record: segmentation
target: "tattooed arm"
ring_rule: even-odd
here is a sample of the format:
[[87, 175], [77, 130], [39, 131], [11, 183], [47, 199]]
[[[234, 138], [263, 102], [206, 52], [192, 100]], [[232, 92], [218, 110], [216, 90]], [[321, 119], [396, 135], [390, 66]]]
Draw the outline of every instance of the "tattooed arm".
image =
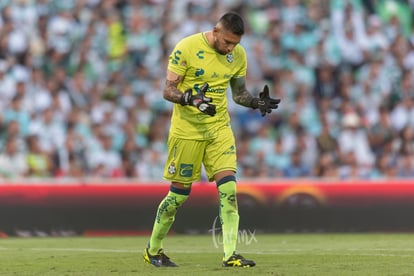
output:
[[234, 78], [230, 80], [230, 82], [232, 93], [232, 97], [235, 103], [236, 103], [243, 106], [248, 107], [255, 109], [259, 107], [258, 106], [259, 98], [255, 97], [252, 96], [247, 89], [245, 83], [245, 77], [241, 77], [239, 78]]
[[179, 83], [183, 80], [183, 76], [181, 76], [168, 70], [167, 69], [167, 74], [165, 86], [163, 92], [163, 98], [174, 103], [180, 103], [183, 94], [177, 87]]

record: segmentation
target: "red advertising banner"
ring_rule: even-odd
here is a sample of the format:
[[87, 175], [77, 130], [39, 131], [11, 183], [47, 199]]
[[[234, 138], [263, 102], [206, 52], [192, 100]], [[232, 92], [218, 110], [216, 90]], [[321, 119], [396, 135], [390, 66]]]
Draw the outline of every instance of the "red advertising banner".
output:
[[[304, 179], [291, 180], [276, 179], [272, 180], [246, 180], [238, 182], [238, 201], [241, 217], [241, 223], [265, 231], [356, 231], [399, 230], [410, 231], [414, 230], [414, 221], [412, 217], [414, 210], [414, 180], [348, 181], [331, 180], [323, 181]], [[19, 229], [42, 229], [48, 233], [57, 229], [70, 229], [79, 234], [96, 230], [103, 231], [149, 231], [152, 226], [156, 208], [169, 189], [169, 183], [153, 182], [95, 182], [67, 182], [63, 183], [39, 182], [4, 183], [0, 185], [0, 232], [12, 235]], [[197, 183], [193, 185], [190, 197], [180, 209], [175, 226], [175, 231], [184, 232], [189, 228], [207, 232], [218, 211], [218, 197], [215, 183]]]
[[[238, 186], [239, 201], [247, 198], [254, 204], [271, 207], [289, 203], [289, 199], [299, 196], [311, 198], [318, 204], [332, 206], [359, 206], [397, 203], [414, 204], [414, 180], [353, 181], [343, 181], [279, 180], [271, 181], [267, 180], [259, 181], [239, 181]], [[154, 204], [166, 194], [169, 188], [168, 183], [150, 182], [133, 183], [129, 182], [96, 182], [80, 183], [74, 182], [61, 184], [57, 183], [42, 182], [30, 183], [20, 182], [22, 183], [0, 184], [0, 206], [23, 205], [52, 206], [75, 206], [90, 205], [101, 206], [113, 205], [126, 206], [141, 206], [149, 204]], [[217, 192], [214, 183], [198, 183], [193, 185], [190, 200], [191, 204], [204, 206], [217, 204]]]

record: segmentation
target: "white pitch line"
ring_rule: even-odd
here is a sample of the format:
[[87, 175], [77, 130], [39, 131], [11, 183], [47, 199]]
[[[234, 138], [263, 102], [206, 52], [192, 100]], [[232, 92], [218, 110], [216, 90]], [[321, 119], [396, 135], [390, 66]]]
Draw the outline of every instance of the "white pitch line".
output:
[[[398, 254], [376, 253], [374, 252], [391, 251], [403, 251], [405, 252], [414, 251], [414, 249], [378, 249], [366, 250], [365, 249], [366, 253], [361, 252], [362, 249], [353, 248], [355, 249], [343, 249], [342, 252], [337, 249], [308, 249], [286, 249], [267, 251], [261, 251], [255, 252], [251, 251], [246, 253], [260, 255], [290, 255], [301, 254], [306, 253], [311, 255], [320, 256], [330, 254], [345, 256], [362, 256], [397, 257], [414, 257], [414, 254]], [[51, 252], [55, 251], [68, 252], [83, 252], [106, 253], [133, 253], [135, 254], [142, 253], [142, 250], [114, 249], [85, 248], [37, 248], [26, 248], [27, 250], [34, 251], [38, 251]], [[217, 251], [207, 251], [183, 250], [170, 250], [167, 252], [174, 253], [199, 254], [205, 253], [209, 253], [214, 254], [219, 252]], [[0, 251], [24, 250], [25, 248], [0, 247]]]
[[108, 249], [88, 248], [28, 248], [29, 250], [38, 251], [58, 251], [77, 252], [88, 252], [107, 253], [137, 253], [142, 252], [137, 250], [116, 249]]

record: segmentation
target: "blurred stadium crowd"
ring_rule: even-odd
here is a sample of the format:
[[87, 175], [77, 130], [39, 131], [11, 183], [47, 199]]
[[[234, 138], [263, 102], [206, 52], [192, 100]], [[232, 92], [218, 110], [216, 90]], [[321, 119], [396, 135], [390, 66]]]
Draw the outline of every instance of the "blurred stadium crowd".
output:
[[296, 178], [303, 177], [371, 179], [393, 177], [414, 177], [414, 1], [368, 0], [256, 0], [190, 1], [186, 0], [0, 0], [0, 7], [0, 175], [4, 178], [13, 179], [22, 177], [71, 178], [101, 177], [110, 178], [162, 179], [170, 115], [172, 104], [163, 99], [162, 93], [168, 56], [176, 42], [183, 37], [196, 32], [210, 30], [221, 14], [230, 9], [238, 11], [245, 19], [247, 32], [241, 41], [248, 54], [248, 88], [258, 94], [265, 83], [271, 86], [273, 95], [282, 99], [280, 109], [263, 119], [259, 112], [230, 104], [233, 128], [237, 137], [239, 178], [276, 177]]

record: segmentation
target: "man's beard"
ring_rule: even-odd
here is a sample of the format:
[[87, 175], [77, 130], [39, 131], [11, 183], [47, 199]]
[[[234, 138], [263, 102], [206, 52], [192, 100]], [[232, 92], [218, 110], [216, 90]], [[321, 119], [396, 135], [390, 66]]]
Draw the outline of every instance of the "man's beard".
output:
[[214, 48], [216, 52], [222, 55], [226, 55], [227, 53], [227, 52], [220, 50], [218, 46], [216, 39], [214, 42]]

